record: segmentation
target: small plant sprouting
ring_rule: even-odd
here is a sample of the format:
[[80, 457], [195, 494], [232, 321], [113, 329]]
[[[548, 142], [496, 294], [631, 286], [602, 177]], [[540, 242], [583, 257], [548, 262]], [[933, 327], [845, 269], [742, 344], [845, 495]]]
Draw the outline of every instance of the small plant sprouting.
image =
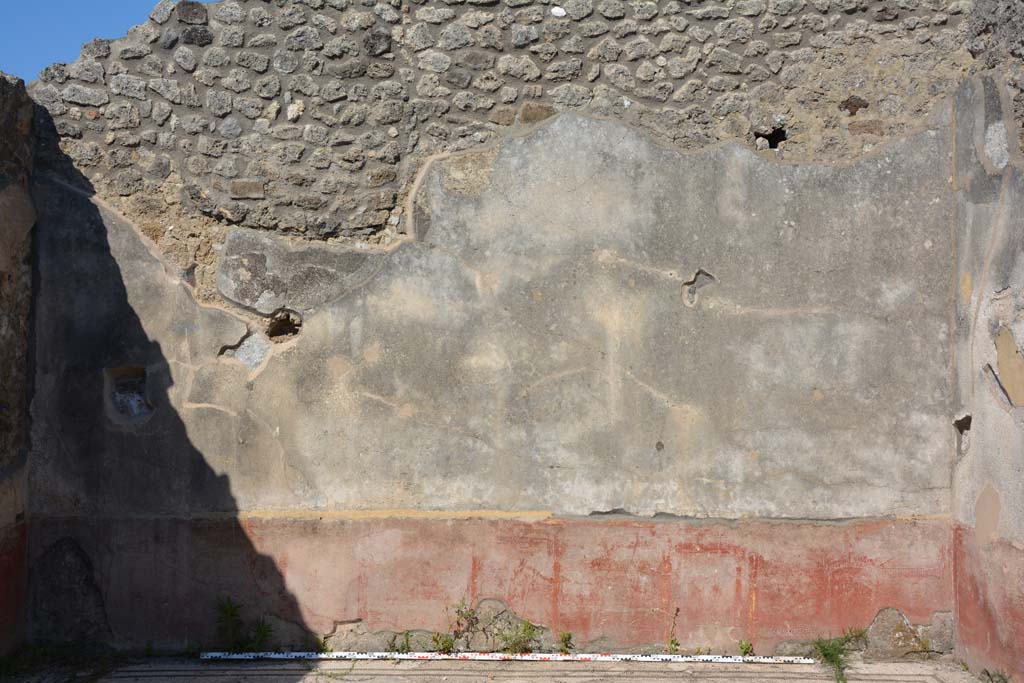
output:
[[393, 635], [389, 641], [388, 646], [389, 651], [404, 654], [411, 652], [411, 632], [407, 630], [401, 633], [399, 640], [399, 635]]
[[267, 650], [273, 631], [272, 626], [262, 617], [257, 620], [250, 631], [246, 628], [241, 616], [241, 605], [228, 596], [222, 596], [217, 599], [216, 607], [217, 615], [216, 623], [218, 636], [223, 646], [231, 652], [250, 652]]
[[677, 606], [673, 614], [671, 625], [668, 635], [667, 642], [667, 650], [668, 654], [673, 655], [679, 654], [680, 644], [675, 635], [677, 621], [680, 610]]
[[[464, 597], [459, 603], [453, 606], [455, 617], [454, 625], [449, 621], [450, 633], [433, 633], [432, 638], [435, 651], [444, 654], [452, 654], [457, 650], [459, 639], [464, 639], [468, 647], [471, 636], [477, 631], [479, 624], [479, 618], [475, 609], [469, 606]], [[404, 632], [405, 643], [408, 647], [410, 637], [408, 632]]]
[[464, 597], [454, 608], [456, 618], [452, 633], [453, 637], [456, 641], [460, 638], [472, 634], [477, 628], [479, 624], [479, 618], [475, 609], [469, 606]]
[[273, 628], [265, 619], [261, 617], [254, 626], [249, 648], [255, 651], [266, 651], [273, 633]]
[[452, 654], [455, 649], [455, 639], [451, 634], [445, 633], [433, 633], [432, 638], [435, 651], [442, 654]]
[[326, 654], [332, 652], [332, 648], [329, 644], [327, 636], [322, 636], [324, 637], [314, 635], [312, 638], [312, 646], [314, 651], [318, 654]]
[[812, 645], [823, 663], [832, 669], [837, 683], [847, 683], [846, 671], [848, 666], [846, 659], [848, 648], [851, 644], [866, 641], [867, 633], [866, 628], [851, 628], [846, 630], [842, 636], [830, 639], [818, 639], [813, 641]]
[[847, 643], [844, 637], [829, 639], [816, 639], [812, 644], [822, 662], [831, 668], [834, 674], [837, 683], [847, 683], [847, 679], [845, 673], [848, 665], [846, 661], [846, 647]]
[[812, 644], [822, 662], [832, 669], [837, 683], [847, 683], [846, 670], [848, 666], [846, 658], [848, 648], [852, 643], [865, 641], [867, 632], [864, 628], [848, 628], [841, 637], [829, 639], [816, 639]]
[[528, 620], [523, 620], [516, 626], [501, 634], [502, 646], [503, 651], [510, 654], [519, 654], [532, 652], [537, 647], [537, 640], [541, 629]]
[[703, 648], [699, 647], [694, 650], [694, 656], [703, 656], [711, 654], [711, 647]]
[[572, 632], [564, 631], [559, 634], [559, 652], [562, 654], [570, 654], [573, 649], [576, 649], [572, 639]]
[[744, 657], [751, 657], [755, 655], [753, 646], [751, 642], [747, 640], [740, 640], [738, 643], [739, 654]]
[[244, 635], [244, 626], [240, 615], [241, 605], [229, 597], [223, 596], [218, 598], [216, 603], [217, 617], [216, 623], [218, 636], [223, 646], [232, 652], [239, 652], [246, 649], [246, 639]]

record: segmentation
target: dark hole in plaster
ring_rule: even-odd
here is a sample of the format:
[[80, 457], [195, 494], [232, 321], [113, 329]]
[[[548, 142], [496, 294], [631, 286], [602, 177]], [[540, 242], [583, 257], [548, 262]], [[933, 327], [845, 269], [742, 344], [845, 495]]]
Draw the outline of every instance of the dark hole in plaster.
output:
[[859, 110], [868, 108], [869, 104], [866, 100], [856, 95], [852, 95], [838, 105], [841, 111], [846, 111], [851, 116], [855, 116]]
[[969, 413], [953, 421], [953, 425], [961, 436], [971, 429], [972, 417]]
[[656, 441], [655, 447], [656, 451], [660, 451], [664, 450], [665, 447], [663, 442], [662, 441], [658, 441], [657, 443]]
[[697, 291], [701, 288], [715, 282], [716, 280], [713, 275], [702, 269], [698, 269], [690, 280], [683, 282], [683, 295], [684, 303], [690, 306], [694, 306], [697, 301]]
[[755, 138], [763, 139], [767, 141], [769, 149], [777, 149], [780, 143], [787, 140], [787, 133], [784, 127], [777, 127], [767, 133], [755, 133]]
[[143, 366], [133, 365], [127, 365], [104, 369], [104, 382], [108, 413], [113, 421], [124, 424], [145, 421], [155, 411], [147, 396], [147, 372]]
[[970, 431], [972, 423], [972, 415], [966, 414], [953, 421], [953, 425], [957, 432], [956, 437], [956, 452], [960, 457], [970, 449], [970, 435], [967, 433]]
[[589, 516], [598, 516], [621, 515], [631, 515], [628, 511], [623, 508], [614, 508], [609, 510], [597, 511], [593, 511], [589, 513]]
[[273, 342], [281, 342], [298, 335], [301, 329], [302, 323], [302, 318], [298, 313], [285, 309], [281, 309], [273, 313], [267, 325], [266, 334]]
[[196, 287], [196, 270], [197, 264], [193, 263], [188, 266], [184, 270], [182, 275], [185, 282], [190, 286], [194, 288]]

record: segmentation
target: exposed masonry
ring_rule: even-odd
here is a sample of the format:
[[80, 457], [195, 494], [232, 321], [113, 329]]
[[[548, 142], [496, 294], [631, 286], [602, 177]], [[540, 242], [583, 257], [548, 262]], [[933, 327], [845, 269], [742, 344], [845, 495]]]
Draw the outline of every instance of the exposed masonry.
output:
[[95, 40], [84, 46], [79, 61], [47, 67], [31, 92], [53, 117], [65, 151], [105, 196], [130, 198], [132, 214], [158, 224], [146, 231], [202, 284], [211, 282], [207, 266], [218, 238], [203, 226], [168, 231], [168, 213], [317, 238], [387, 243], [404, 229], [401, 196], [423, 157], [493, 142], [509, 125], [533, 123], [565, 108], [626, 119], [688, 150], [732, 138], [793, 160], [846, 157], [869, 150], [882, 137], [907, 133], [965, 71], [969, 0], [660, 0], [564, 0], [443, 0], [374, 2], [370, 0], [230, 0], [209, 4], [162, 0], [146, 21], [118, 40]]

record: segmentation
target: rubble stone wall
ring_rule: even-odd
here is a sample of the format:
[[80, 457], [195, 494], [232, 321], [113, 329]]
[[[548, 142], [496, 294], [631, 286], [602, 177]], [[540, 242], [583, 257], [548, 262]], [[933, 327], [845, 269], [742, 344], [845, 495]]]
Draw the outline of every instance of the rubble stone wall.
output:
[[848, 160], [873, 149], [881, 140], [915, 130], [941, 95], [950, 92], [969, 63], [968, 0], [730, 0], [726, 2], [578, 0], [561, 4], [528, 0], [390, 2], [229, 0], [212, 4], [163, 2], [124, 38], [89, 42], [78, 61], [46, 68], [32, 95], [49, 110], [68, 155], [106, 197], [119, 197], [178, 266], [193, 273], [202, 291], [209, 293], [221, 230], [196, 218], [314, 239], [386, 245], [407, 228], [402, 200], [415, 173], [427, 156], [495, 143], [514, 124], [530, 124], [567, 109], [628, 121], [684, 151], [731, 139], [789, 160]]

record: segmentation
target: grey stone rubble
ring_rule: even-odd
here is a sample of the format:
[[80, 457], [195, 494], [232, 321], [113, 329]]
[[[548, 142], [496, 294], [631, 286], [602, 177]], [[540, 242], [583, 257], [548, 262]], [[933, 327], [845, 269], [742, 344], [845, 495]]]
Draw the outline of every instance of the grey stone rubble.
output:
[[[772, 131], [789, 126], [790, 152], [822, 153], [835, 139], [818, 149], [798, 141], [803, 107], [861, 147], [863, 136], [883, 135], [905, 114], [920, 113], [920, 102], [875, 101], [893, 120], [868, 122], [860, 132], [832, 124], [834, 101], [856, 82], [838, 83], [823, 103], [802, 95], [798, 107], [783, 95], [810, 84], [809, 91], [828, 92], [837, 78], [815, 63], [818, 53], [898, 44], [907, 93], [925, 93], [918, 83], [938, 83], [959, 68], [954, 54], [967, 41], [959, 22], [971, 5], [963, 0], [744, 0], [717, 4], [679, 0], [568, 0], [560, 4], [529, 0], [387, 1], [313, 0], [286, 3], [257, 0], [170, 3], [164, 0], [123, 39], [90, 41], [78, 62], [47, 67], [31, 94], [51, 112], [70, 158], [105, 192], [115, 196], [164, 196], [172, 206], [182, 197], [185, 211], [248, 227], [321, 238], [337, 237], [381, 241], [404, 228], [401, 199], [421, 160], [432, 153], [466, 149], [493, 141], [510, 124], [534, 122], [562, 109], [585, 109], [601, 115], [632, 119], [685, 149], [722, 139], [743, 138], [766, 148]], [[870, 91], [873, 78], [860, 79], [861, 91]]]

